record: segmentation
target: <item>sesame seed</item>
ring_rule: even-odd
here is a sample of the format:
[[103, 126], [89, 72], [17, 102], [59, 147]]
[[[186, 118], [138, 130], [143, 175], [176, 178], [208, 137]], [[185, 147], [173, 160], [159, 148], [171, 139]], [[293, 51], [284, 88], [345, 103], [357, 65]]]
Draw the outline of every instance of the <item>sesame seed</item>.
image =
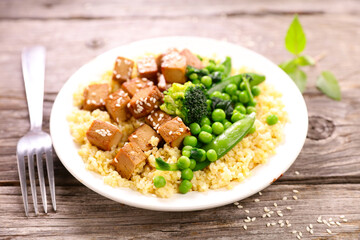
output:
[[260, 202], [260, 200], [259, 199], [255, 199], [254, 202]]
[[247, 226], [245, 225], [243, 225], [243, 227], [246, 231], [247, 230]]
[[269, 227], [270, 225], [269, 221], [266, 225], [266, 227]]
[[241, 205], [236, 206], [240, 209], [242, 209], [244, 207]]
[[286, 195], [285, 198], [284, 196], [282, 200], [285, 200], [283, 201], [287, 200], [287, 199]]
[[294, 189], [293, 191], [294, 193], [298, 193], [299, 191]]
[[274, 226], [276, 225], [276, 222], [271, 222], [271, 225]]
[[342, 219], [346, 217], [343, 215], [340, 216], [341, 220]]
[[262, 196], [262, 192], [257, 193], [261, 196]]
[[298, 197], [294, 195], [293, 198], [295, 200], [299, 199], [298, 198]]
[[289, 206], [287, 206], [286, 209], [290, 210], [293, 209]]
[[336, 223], [333, 221], [331, 221], [330, 224], [333, 225]]
[[271, 211], [266, 207], [264, 207], [264, 211], [267, 212]]
[[299, 239], [301, 239], [300, 235], [295, 236]]
[[311, 225], [310, 223], [309, 226], [312, 230], [313, 226], [312, 223]]
[[328, 234], [332, 234], [331, 230], [330, 229], [326, 229], [326, 230]]
[[310, 232], [312, 235], [314, 233], [313, 229], [311, 229]]
[[336, 224], [336, 225], [340, 226], [341, 224], [341, 223], [337, 221]]
[[292, 225], [291, 224], [287, 224], [287, 227], [291, 227]]
[[277, 206], [277, 204], [276, 202], [273, 204], [276, 208]]
[[263, 213], [262, 218], [265, 218], [266, 216], [266, 214], [264, 214]]
[[239, 202], [234, 202], [233, 204], [236, 206], [240, 205], [239, 204]]
[[293, 230], [292, 233], [295, 234], [298, 232], [295, 230]]
[[256, 219], [256, 217], [253, 217], [251, 220], [253, 223]]
[[250, 213], [250, 211], [249, 210], [245, 210], [246, 213]]
[[288, 224], [289, 224], [289, 220], [285, 220], [285, 223]]
[[302, 237], [302, 235], [303, 237], [302, 232], [297, 233]]
[[348, 222], [348, 220], [347, 219], [343, 219], [343, 222]]
[[306, 229], [309, 233], [310, 229], [307, 225]]
[[297, 175], [301, 174], [297, 171], [295, 171], [295, 174]]

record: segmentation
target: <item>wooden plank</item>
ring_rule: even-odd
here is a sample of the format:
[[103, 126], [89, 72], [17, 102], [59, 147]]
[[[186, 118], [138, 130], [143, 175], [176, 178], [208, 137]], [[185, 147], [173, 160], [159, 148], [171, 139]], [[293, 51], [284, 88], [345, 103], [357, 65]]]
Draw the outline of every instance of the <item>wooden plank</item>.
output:
[[[7, 38], [0, 38], [0, 63], [3, 69], [0, 73], [0, 116], [8, 116], [0, 121], [1, 145], [0, 161], [2, 166], [2, 173], [0, 177], [0, 184], [19, 184], [15, 162], [15, 148], [18, 139], [25, 134], [29, 126], [19, 59], [19, 55], [22, 47], [36, 43], [45, 45], [48, 49], [44, 121], [44, 129], [48, 131], [48, 122], [53, 101], [64, 82], [76, 69], [98, 54], [106, 50], [135, 40], [157, 36], [163, 33], [163, 29], [168, 29], [167, 35], [181, 35], [188, 34], [190, 25], [194, 35], [227, 40], [250, 48], [268, 57], [278, 63], [290, 58], [283, 45], [283, 37], [292, 16], [274, 16], [250, 17], [245, 21], [240, 18], [232, 18], [169, 20], [155, 20], [148, 22], [135, 19], [131, 20], [69, 21], [0, 21], [0, 31], [6, 33]], [[298, 180], [308, 183], [317, 183], [320, 179], [329, 183], [340, 181], [359, 182], [360, 162], [358, 161], [359, 133], [360, 102], [359, 98], [360, 90], [357, 75], [358, 69], [354, 62], [360, 62], [360, 49], [357, 42], [360, 33], [358, 29], [360, 19], [356, 16], [339, 16], [335, 19], [331, 16], [302, 16], [301, 20], [309, 38], [306, 53], [317, 55], [326, 50], [328, 57], [319, 62], [318, 67], [309, 70], [309, 89], [304, 95], [311, 118], [309, 136], [299, 157], [292, 167], [280, 180], [286, 183]], [[331, 69], [339, 79], [343, 94], [343, 100], [339, 102], [332, 101], [317, 92], [314, 86], [316, 77], [321, 69]], [[114, 26], [128, 26], [129, 35], [126, 39], [117, 31], [112, 31]], [[56, 162], [58, 176], [68, 176], [66, 171], [59, 162]], [[75, 179], [68, 177], [56, 184], [79, 184]], [[88, 43], [97, 38], [104, 44], [95, 47]], [[17, 38], [20, 29], [26, 32], [26, 38]], [[323, 41], [325, 35], [333, 41]], [[300, 175], [295, 175], [295, 170], [300, 171]], [[54, 34], [54, 28], [59, 32]], [[211, 30], [205, 26], [211, 26]], [[332, 31], [336, 28], [337, 32]]]
[[159, 2], [155, 0], [147, 1], [133, 1], [130, 5], [128, 1], [101, 1], [101, 5], [95, 0], [59, 1], [34, 1], [6, 0], [0, 2], [0, 18], [11, 19], [25, 18], [30, 19], [64, 19], [97, 20], [113, 18], [182, 18], [191, 16], [204, 17], [213, 17], [226, 15], [230, 16], [265, 15], [275, 15], [292, 14], [296, 12], [304, 14], [319, 14], [330, 13], [335, 14], [342, 13], [355, 14], [359, 13], [360, 7], [359, 1], [354, 0], [338, 1], [334, 0], [328, 1], [326, 5], [322, 0], [301, 1], [287, 1], [284, 5], [284, 1], [278, 0], [269, 2], [264, 0], [251, 1], [250, 5], [248, 1], [224, 0], [226, 1], [209, 1], [205, 0], [191, 1], [185, 1], [177, 0], [169, 2], [164, 0]]
[[[105, 238], [110, 236], [126, 239], [130, 238], [145, 239], [155, 238], [160, 239], [174, 238], [178, 239], [207, 238], [215, 238], [238, 239], [240, 235], [242, 239], [280, 239], [296, 239], [293, 230], [301, 231], [304, 238], [327, 238], [332, 236], [336, 239], [355, 239], [360, 233], [360, 204], [354, 204], [360, 197], [360, 184], [354, 184], [311, 186], [301, 185], [279, 185], [275, 184], [263, 191], [261, 196], [257, 194], [240, 202], [243, 208], [238, 208], [233, 204], [209, 210], [190, 212], [160, 212], [138, 209], [114, 202], [99, 195], [84, 187], [57, 187], [57, 194], [58, 212], [54, 213], [50, 209], [50, 214], [35, 217], [32, 212], [29, 218], [24, 217], [20, 188], [16, 187], [0, 187], [0, 237], [36, 239], [56, 238], [69, 239], [75, 236], [79, 238]], [[341, 226], [332, 223], [330, 227], [316, 222], [319, 216], [328, 221], [332, 217], [334, 222], [339, 221]], [[270, 217], [262, 218], [265, 206], [274, 212]], [[314, 234], [307, 233], [306, 228], [309, 224], [313, 224]], [[243, 222], [248, 216], [251, 218], [256, 217], [255, 221], [249, 223]], [[276, 222], [276, 226], [266, 227], [266, 223]], [[341, 220], [340, 215], [344, 215], [348, 222]], [[283, 220], [285, 226], [280, 227], [279, 220]], [[327, 234], [326, 229], [331, 229], [332, 235]], [[280, 210], [283, 215], [281, 218], [276, 212]], [[298, 200], [292, 199], [294, 195], [298, 196]], [[243, 224], [247, 225], [248, 229], [243, 229]], [[286, 220], [292, 225], [287, 227]], [[294, 188], [300, 193], [293, 193]], [[285, 208], [292, 207], [291, 211]], [[277, 202], [277, 208], [273, 204]], [[254, 201], [259, 198], [259, 202]], [[249, 209], [249, 213], [244, 211]], [[287, 200], [282, 199], [286, 196]]]

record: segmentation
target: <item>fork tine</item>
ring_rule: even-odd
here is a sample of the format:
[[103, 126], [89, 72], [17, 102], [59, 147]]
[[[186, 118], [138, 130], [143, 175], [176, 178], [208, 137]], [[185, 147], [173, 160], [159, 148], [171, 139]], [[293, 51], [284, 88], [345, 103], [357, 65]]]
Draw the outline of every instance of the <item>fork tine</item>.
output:
[[54, 171], [53, 162], [52, 147], [50, 147], [50, 148], [46, 150], [46, 155], [47, 171], [49, 183], [50, 191], [51, 195], [52, 205], [55, 212], [56, 210], [56, 205], [55, 192], [55, 188]]
[[28, 153], [28, 160], [29, 176], [31, 188], [32, 195], [33, 201], [34, 206], [35, 214], [38, 215], [37, 196], [36, 189], [35, 175], [34, 164], [34, 158], [35, 154], [33, 150]]
[[17, 161], [19, 176], [21, 189], [23, 200], [25, 212], [26, 216], [28, 216], [28, 204], [27, 193], [26, 174], [25, 168], [24, 155], [22, 154], [17, 153]]
[[36, 161], [38, 173], [40, 187], [42, 200], [44, 211], [46, 214], [47, 212], [47, 202], [45, 186], [44, 177], [42, 154], [42, 152], [41, 151], [37, 151], [36, 154]]

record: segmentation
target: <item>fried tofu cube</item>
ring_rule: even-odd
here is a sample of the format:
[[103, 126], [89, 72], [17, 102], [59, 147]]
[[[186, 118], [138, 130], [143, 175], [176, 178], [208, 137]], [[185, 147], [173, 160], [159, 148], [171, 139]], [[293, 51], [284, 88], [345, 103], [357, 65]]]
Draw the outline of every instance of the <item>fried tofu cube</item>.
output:
[[122, 135], [119, 129], [115, 126], [107, 122], [106, 122], [99, 120], [94, 120], [86, 133], [86, 136], [90, 143], [101, 149], [105, 151], [108, 151], [112, 149], [112, 147], [117, 146], [119, 142]]
[[186, 79], [185, 74], [187, 65], [186, 62], [186, 58], [175, 51], [172, 52], [167, 54], [162, 57], [161, 70], [167, 83], [185, 83]]
[[[153, 128], [146, 124], [144, 124], [137, 129], [128, 137], [128, 141], [136, 143], [143, 151], [147, 151], [151, 149], [158, 144], [161, 138], [159, 134], [154, 131]], [[152, 137], [154, 137], [158, 138], [157, 144], [154, 144], [152, 141], [151, 143]]]
[[112, 78], [115, 81], [119, 81], [117, 82], [122, 83], [129, 80], [131, 77], [133, 69], [134, 63], [133, 61], [124, 57], [119, 56], [116, 60], [114, 66]]
[[158, 130], [162, 138], [172, 147], [179, 147], [186, 136], [191, 136], [190, 130], [189, 129], [183, 122], [180, 117], [176, 117], [171, 120], [166, 122], [160, 126]]
[[103, 109], [105, 105], [105, 100], [107, 97], [109, 93], [109, 85], [107, 84], [91, 84], [85, 88], [83, 95], [84, 96], [84, 100], [83, 109], [85, 110], [92, 111], [96, 109]]
[[121, 89], [109, 95], [105, 101], [105, 106], [107, 111], [110, 115], [114, 121], [118, 122], [127, 120], [131, 115], [130, 114], [127, 108], [127, 104], [130, 102], [130, 98], [127, 93], [126, 93]]
[[120, 175], [122, 177], [128, 179], [130, 179], [133, 173], [140, 168], [145, 164], [146, 156], [144, 153], [136, 143], [132, 142], [128, 142], [121, 148], [113, 160], [112, 164]]
[[148, 80], [144, 78], [135, 78], [128, 81], [124, 82], [121, 87], [122, 89], [130, 95], [130, 97], [133, 97], [137, 91], [138, 92], [141, 89], [148, 87], [153, 86], [153, 82]]
[[153, 81], [155, 83], [157, 82], [157, 78], [158, 68], [156, 61], [156, 59], [152, 56], [145, 56], [145, 57], [138, 59], [137, 64], [138, 74], [140, 78], [146, 78]]
[[195, 68], [202, 69], [204, 67], [200, 59], [196, 56], [188, 49], [184, 49], [179, 53], [186, 58], [186, 64]]
[[159, 54], [155, 59], [156, 63], [158, 67], [158, 70], [162, 69], [161, 68], [161, 66], [163, 59], [164, 56], [173, 52], [178, 53], [179, 53], [179, 50], [175, 48], [171, 48], [167, 49], [164, 53]]
[[159, 74], [158, 77], [158, 81], [157, 85], [160, 91], [163, 92], [167, 90], [167, 89], [171, 87], [171, 84], [166, 83], [166, 81], [163, 75], [164, 74]]
[[156, 130], [158, 130], [159, 127], [166, 122], [172, 119], [172, 117], [161, 110], [155, 110], [149, 115], [145, 118], [145, 122]]
[[144, 117], [151, 113], [155, 108], [158, 108], [162, 100], [163, 95], [160, 91], [156, 86], [151, 86], [153, 87], [148, 87], [141, 90], [136, 93], [131, 100], [128, 107], [131, 113], [134, 117], [138, 119], [139, 118]]

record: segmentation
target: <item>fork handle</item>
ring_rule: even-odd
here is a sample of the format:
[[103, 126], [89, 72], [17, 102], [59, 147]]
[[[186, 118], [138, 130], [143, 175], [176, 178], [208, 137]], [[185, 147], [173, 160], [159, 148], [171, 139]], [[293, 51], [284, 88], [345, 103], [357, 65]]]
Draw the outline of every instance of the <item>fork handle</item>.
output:
[[41, 46], [33, 46], [35, 47], [25, 48], [22, 53], [22, 66], [24, 81], [29, 113], [30, 118], [31, 130], [36, 131], [41, 130], [43, 117], [43, 106], [44, 88], [45, 66], [45, 48]]

